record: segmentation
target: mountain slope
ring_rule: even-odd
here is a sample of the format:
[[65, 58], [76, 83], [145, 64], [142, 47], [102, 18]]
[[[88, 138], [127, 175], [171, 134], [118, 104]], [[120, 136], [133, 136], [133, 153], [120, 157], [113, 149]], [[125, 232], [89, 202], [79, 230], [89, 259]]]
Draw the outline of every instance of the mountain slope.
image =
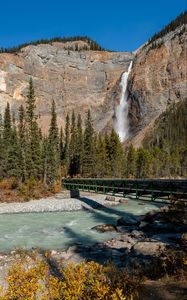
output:
[[[141, 144], [146, 132], [150, 130], [158, 116], [174, 103], [184, 100], [187, 94], [187, 39], [186, 24], [181, 24], [173, 30], [169, 31], [170, 25], [159, 34], [158, 34], [136, 53], [132, 71], [129, 78], [129, 83], [128, 87], [129, 91], [129, 115], [132, 140], [137, 147]], [[183, 22], [187, 22], [183, 14], [181, 17]], [[175, 25], [179, 25], [177, 21]], [[171, 30], [175, 27], [171, 26]]]

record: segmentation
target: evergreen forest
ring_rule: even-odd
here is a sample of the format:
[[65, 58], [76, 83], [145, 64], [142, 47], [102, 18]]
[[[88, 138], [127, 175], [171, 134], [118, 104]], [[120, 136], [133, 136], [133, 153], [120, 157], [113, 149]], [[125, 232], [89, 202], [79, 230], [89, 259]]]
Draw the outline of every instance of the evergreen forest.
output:
[[21, 185], [25, 182], [32, 181], [41, 182], [44, 187], [52, 187], [56, 181], [65, 176], [77, 177], [118, 178], [165, 178], [182, 177], [187, 175], [187, 100], [179, 103], [173, 106], [160, 117], [155, 128], [151, 134], [144, 139], [144, 147], [136, 149], [131, 145], [124, 148], [114, 130], [109, 133], [101, 134], [97, 134], [94, 129], [91, 112], [89, 109], [84, 120], [73, 110], [71, 114], [66, 116], [66, 124], [64, 130], [58, 127], [56, 110], [54, 100], [51, 104], [51, 119], [48, 134], [44, 135], [38, 125], [38, 118], [36, 113], [35, 94], [32, 79], [30, 79], [25, 108], [21, 105], [18, 113], [19, 117], [16, 121], [8, 102], [4, 114], [0, 120], [0, 181], [14, 177], [17, 185]]

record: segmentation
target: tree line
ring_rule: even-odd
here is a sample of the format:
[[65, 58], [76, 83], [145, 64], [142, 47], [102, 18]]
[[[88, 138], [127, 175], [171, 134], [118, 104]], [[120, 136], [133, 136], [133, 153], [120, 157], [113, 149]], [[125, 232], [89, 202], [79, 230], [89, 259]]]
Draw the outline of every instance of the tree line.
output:
[[[179, 117], [168, 119], [167, 128], [167, 132], [163, 129], [163, 134], [155, 135], [155, 140], [146, 141], [144, 146], [136, 150], [131, 144], [129, 147], [124, 148], [120, 141], [119, 137], [113, 129], [110, 133], [100, 134], [96, 134], [94, 128], [90, 109], [89, 109], [83, 122], [80, 114], [76, 115], [74, 111], [66, 116], [66, 122], [64, 130], [58, 127], [56, 110], [54, 101], [52, 101], [51, 110], [51, 119], [48, 134], [43, 134], [37, 121], [34, 86], [31, 78], [29, 85], [25, 109], [21, 104], [18, 113], [18, 120], [15, 120], [8, 102], [3, 116], [0, 121], [0, 179], [15, 177], [21, 183], [31, 179], [43, 182], [44, 186], [51, 187], [57, 179], [64, 176], [95, 177], [101, 178], [106, 177], [144, 178], [178, 176], [185, 176], [187, 164], [187, 147], [186, 142], [183, 138], [186, 133], [186, 127], [177, 127], [177, 132], [173, 131], [173, 136], [169, 135], [173, 130], [168, 125], [172, 122], [175, 129], [175, 122], [179, 122]], [[179, 143], [178, 141], [183, 139], [184, 143]], [[173, 139], [179, 137], [177, 142]]]
[[[102, 47], [95, 41], [87, 36], [73, 36], [71, 37], [56, 37], [49, 39], [42, 39], [25, 43], [22, 44], [14, 47], [6, 48], [1, 47], [0, 49], [0, 53], [16, 53], [20, 51], [23, 48], [30, 45], [36, 45], [34, 46], [41, 44], [51, 44], [55, 42], [67, 43], [68, 42], [82, 41], [86, 42], [88, 44], [87, 46], [85, 45], [82, 50], [104, 51], [106, 51], [107, 50]], [[67, 50], [78, 51], [80, 50], [77, 43], [77, 45], [68, 47]]]
[[182, 35], [186, 30], [185, 26], [182, 25], [187, 25], [187, 11], [184, 11], [172, 21], [161, 30], [153, 35], [144, 46], [145, 48], [148, 46], [149, 46], [148, 51], [149, 51], [156, 48], [156, 49], [161, 47], [164, 43], [163, 39], [162, 39], [164, 36], [172, 31], [176, 30], [179, 26], [183, 26], [178, 34], [178, 36]]
[[161, 30], [153, 35], [150, 39], [149, 38], [148, 44], [150, 44], [154, 42], [158, 39], [163, 37], [170, 32], [175, 30], [178, 27], [187, 24], [187, 11], [184, 11], [172, 21]]
[[[177, 103], [172, 104], [166, 111], [161, 114], [155, 122], [155, 126], [152, 131], [145, 137], [143, 143], [144, 147], [150, 151], [150, 149], [156, 149], [156, 152], [165, 153], [166, 168], [170, 168], [170, 173], [167, 174], [185, 176], [187, 175], [187, 112], [187, 98], [182, 100]], [[162, 156], [160, 159], [162, 160]]]

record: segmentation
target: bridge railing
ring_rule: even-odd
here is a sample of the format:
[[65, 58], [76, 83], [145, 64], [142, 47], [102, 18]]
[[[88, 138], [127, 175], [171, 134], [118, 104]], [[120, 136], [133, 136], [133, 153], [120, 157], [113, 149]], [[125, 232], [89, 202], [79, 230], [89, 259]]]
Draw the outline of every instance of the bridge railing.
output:
[[64, 187], [69, 190], [80, 190], [84, 191], [100, 193], [117, 195], [123, 197], [131, 195], [135, 195], [135, 198], [138, 199], [141, 197], [146, 197], [152, 200], [158, 199], [168, 199], [172, 196], [178, 199], [187, 199], [187, 180], [155, 179], [113, 179], [91, 178], [67, 178], [63, 180]]

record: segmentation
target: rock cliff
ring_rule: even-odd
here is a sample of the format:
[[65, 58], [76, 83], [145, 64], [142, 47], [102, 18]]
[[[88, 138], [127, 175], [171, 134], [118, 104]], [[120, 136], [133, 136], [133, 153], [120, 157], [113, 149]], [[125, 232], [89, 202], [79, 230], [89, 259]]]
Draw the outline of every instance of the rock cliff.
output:
[[129, 114], [131, 134], [134, 145], [138, 147], [141, 143], [146, 133], [154, 124], [155, 119], [173, 103], [183, 100], [187, 95], [187, 34], [184, 25], [179, 27], [174, 31], [172, 31], [161, 39], [157, 41], [157, 46], [151, 47], [151, 45], [146, 45], [137, 51], [134, 59], [132, 71], [129, 77], [129, 82], [128, 86], [129, 94]]
[[107, 127], [111, 122], [114, 111], [116, 91], [113, 90], [122, 73], [127, 70], [130, 61], [133, 57], [132, 53], [125, 52], [121, 53], [102, 51], [83, 51], [85, 50], [75, 51], [67, 50], [67, 44], [55, 42], [51, 44], [42, 44], [35, 46], [31, 45], [23, 48], [17, 54], [3, 53], [0, 54], [0, 108], [2, 113], [8, 101], [11, 104], [12, 110], [16, 110], [21, 103], [25, 103], [28, 86], [28, 80], [32, 76], [35, 89], [37, 107], [40, 118], [40, 122], [44, 130], [49, 123], [51, 102], [53, 98], [56, 103], [59, 124], [64, 125], [66, 114], [74, 109], [76, 113], [84, 114], [89, 108], [91, 108], [96, 130], [100, 131]]

